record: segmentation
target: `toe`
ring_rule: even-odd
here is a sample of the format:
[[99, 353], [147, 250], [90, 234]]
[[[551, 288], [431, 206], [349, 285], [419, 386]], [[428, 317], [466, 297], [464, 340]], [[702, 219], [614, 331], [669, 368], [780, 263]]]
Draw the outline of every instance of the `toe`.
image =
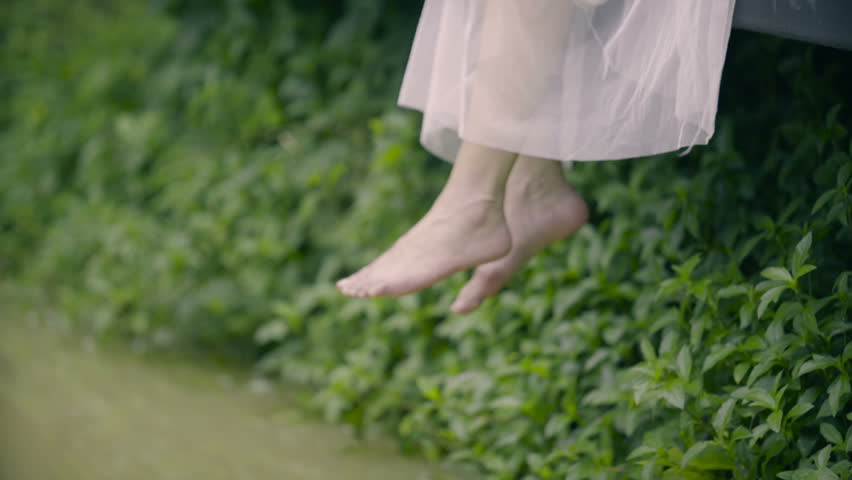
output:
[[384, 296], [387, 295], [388, 286], [384, 283], [377, 283], [372, 285], [366, 289], [366, 296], [371, 298], [374, 297]]
[[355, 278], [357, 274], [354, 274], [339, 280], [336, 282], [336, 286], [342, 291], [347, 290], [351, 290], [352, 286], [356, 283], [356, 278]]
[[356, 293], [355, 289], [351, 286], [349, 285], [345, 285], [345, 286], [338, 287], [342, 294], [343, 294], [350, 297], [356, 296], [355, 293]]
[[496, 294], [505, 283], [508, 277], [506, 270], [498, 263], [481, 265], [475, 272], [473, 276], [462, 289], [456, 300], [451, 307], [451, 311], [458, 314], [462, 314], [469, 313], [478, 308], [485, 299]]
[[359, 283], [355, 283], [348, 285], [347, 290], [348, 288], [349, 294], [350, 296], [359, 298], [363, 298], [362, 292], [363, 290], [363, 286]]
[[452, 305], [451, 308], [452, 313], [461, 315], [473, 312], [475, 310], [481, 305], [482, 299], [461, 298], [460, 296]]
[[492, 264], [487, 264], [476, 270], [476, 276], [478, 281], [479, 287], [482, 291], [483, 296], [490, 296], [496, 293], [507, 282], [510, 271], [504, 264], [505, 262], [496, 262]]
[[451, 307], [451, 312], [458, 314], [466, 314], [476, 309], [481, 304], [484, 299], [483, 285], [478, 271], [462, 289]]

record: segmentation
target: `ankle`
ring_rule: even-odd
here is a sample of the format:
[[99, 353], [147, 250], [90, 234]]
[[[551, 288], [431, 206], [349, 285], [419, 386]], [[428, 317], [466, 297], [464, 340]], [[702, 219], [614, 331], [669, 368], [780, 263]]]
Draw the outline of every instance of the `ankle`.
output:
[[435, 203], [433, 216], [438, 219], [453, 219], [477, 229], [498, 225], [504, 225], [506, 222], [504, 214], [504, 201], [503, 197], [480, 196], [472, 198], [468, 197], [445, 198]]

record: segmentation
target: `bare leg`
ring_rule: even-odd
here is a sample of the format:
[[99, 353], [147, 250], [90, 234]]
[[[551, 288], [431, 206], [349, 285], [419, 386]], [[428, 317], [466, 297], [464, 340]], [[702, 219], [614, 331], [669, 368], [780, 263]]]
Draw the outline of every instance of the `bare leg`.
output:
[[467, 313], [476, 309], [486, 298], [496, 294], [513, 274], [542, 249], [552, 243], [573, 234], [586, 222], [588, 214], [585, 201], [566, 183], [559, 162], [524, 156], [520, 156], [511, 172], [506, 191], [504, 210], [512, 238], [512, 249], [506, 256], [478, 267], [471, 279], [465, 286], [452, 306], [454, 313]]
[[[362, 270], [338, 283], [339, 289], [346, 295], [359, 297], [394, 296], [418, 291], [456, 272], [498, 259], [509, 253], [512, 241], [504, 214], [504, 197], [507, 179], [517, 158], [516, 154], [465, 142], [459, 152], [449, 181], [429, 212], [385, 253]], [[549, 82], [556, 81], [562, 64], [553, 60], [567, 37], [564, 26], [575, 8], [572, 2], [561, 0], [539, 0], [535, 2], [500, 1], [486, 2], [476, 68], [470, 73], [471, 95], [466, 128], [468, 138], [485, 138], [487, 132], [498, 131], [506, 124], [524, 124], [541, 105], [542, 95]], [[533, 168], [544, 164], [534, 161], [520, 173], [534, 179], [538, 175], [551, 175], [553, 170]], [[530, 201], [549, 200], [548, 196], [535, 196], [533, 191]], [[546, 227], [536, 227], [547, 233]]]
[[346, 295], [359, 297], [396, 296], [421, 290], [454, 273], [501, 257], [510, 251], [511, 240], [503, 212], [503, 201], [507, 179], [517, 156], [511, 153], [465, 142], [460, 150], [448, 182], [426, 215], [374, 262], [355, 274], [338, 282], [338, 288]]

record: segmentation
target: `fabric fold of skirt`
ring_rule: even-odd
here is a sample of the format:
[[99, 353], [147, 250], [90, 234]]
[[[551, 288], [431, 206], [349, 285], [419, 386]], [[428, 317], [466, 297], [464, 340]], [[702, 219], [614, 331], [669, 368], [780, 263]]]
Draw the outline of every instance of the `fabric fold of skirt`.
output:
[[425, 148], [446, 161], [453, 161], [462, 140], [532, 156], [568, 161], [588, 161], [639, 157], [707, 143], [713, 134], [721, 75], [732, 21], [735, 0], [425, 0], [399, 98], [400, 105], [424, 112], [421, 140]]

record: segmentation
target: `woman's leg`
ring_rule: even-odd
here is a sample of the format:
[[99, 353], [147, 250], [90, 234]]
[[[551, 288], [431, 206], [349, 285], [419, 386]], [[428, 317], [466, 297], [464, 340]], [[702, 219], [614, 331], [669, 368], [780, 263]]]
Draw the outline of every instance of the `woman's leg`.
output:
[[338, 282], [339, 289], [346, 295], [359, 297], [396, 296], [418, 291], [456, 272], [502, 257], [510, 250], [511, 240], [504, 216], [503, 201], [507, 179], [517, 156], [516, 154], [465, 142], [460, 150], [447, 184], [425, 216], [376, 260], [355, 274]]
[[[501, 257], [510, 251], [511, 239], [504, 215], [503, 200], [507, 179], [518, 155], [466, 141], [459, 152], [449, 181], [429, 212], [387, 251], [367, 267], [337, 284], [345, 295], [364, 297], [404, 295], [425, 288], [451, 274]], [[476, 66], [469, 79], [472, 93], [465, 121], [469, 138], [499, 138], [503, 129], [534, 128], [527, 121], [542, 105], [547, 85], [557, 79], [562, 63], [559, 54], [567, 37], [565, 27], [575, 8], [572, 2], [565, 0], [539, 0], [535, 1], [496, 0], [485, 3]], [[518, 174], [529, 188], [548, 183], [547, 179], [535, 180], [538, 175], [549, 176], [557, 166], [533, 159], [524, 162]], [[533, 195], [530, 200], [550, 198]], [[538, 238], [538, 234], [530, 233], [529, 238]]]
[[473, 311], [488, 297], [497, 293], [511, 276], [543, 248], [574, 233], [586, 222], [588, 214], [585, 201], [566, 182], [559, 162], [526, 156], [519, 156], [509, 177], [504, 203], [504, 211], [512, 239], [512, 249], [506, 256], [478, 267], [471, 279], [465, 286], [452, 306], [454, 313], [467, 313]]

